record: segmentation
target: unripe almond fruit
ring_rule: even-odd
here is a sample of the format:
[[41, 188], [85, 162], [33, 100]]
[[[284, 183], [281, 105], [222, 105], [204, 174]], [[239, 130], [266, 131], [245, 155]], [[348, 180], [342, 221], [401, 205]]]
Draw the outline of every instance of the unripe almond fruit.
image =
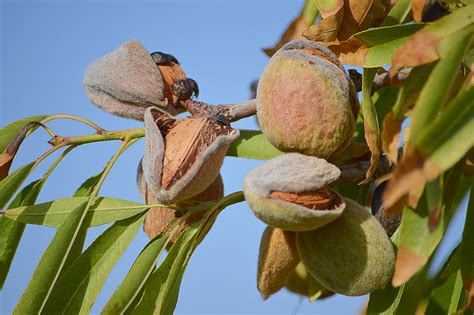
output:
[[343, 214], [338, 219], [323, 227], [312, 231], [297, 233], [297, 247], [302, 261], [312, 276], [325, 287], [337, 293], [352, 296], [358, 296], [368, 294], [385, 285], [391, 277], [393, 270], [395, 256], [393, 246], [384, 229], [372, 214], [359, 204], [352, 200], [345, 198], [346, 208]]
[[284, 45], [271, 59], [264, 71], [258, 83], [257, 96], [258, 103], [257, 108], [258, 121], [265, 136], [275, 147], [285, 152], [295, 152], [327, 159], [344, 150], [350, 143], [352, 135], [355, 129], [355, 119], [359, 106], [355, 89], [347, 73], [332, 52], [323, 45], [307, 40], [295, 40]]
[[295, 233], [290, 231], [286, 231], [268, 226], [265, 230], [261, 239], [258, 263], [257, 286], [261, 294], [263, 299], [267, 299], [271, 295], [275, 293], [284, 287], [290, 275], [300, 261], [296, 247], [295, 238]]
[[288, 153], [268, 161], [247, 174], [244, 179], [244, 192], [246, 200], [256, 216], [268, 225], [290, 231], [306, 231], [316, 229], [336, 219], [343, 213], [345, 206], [343, 198], [328, 186], [340, 177], [340, 170], [335, 166], [322, 159], [295, 153]]

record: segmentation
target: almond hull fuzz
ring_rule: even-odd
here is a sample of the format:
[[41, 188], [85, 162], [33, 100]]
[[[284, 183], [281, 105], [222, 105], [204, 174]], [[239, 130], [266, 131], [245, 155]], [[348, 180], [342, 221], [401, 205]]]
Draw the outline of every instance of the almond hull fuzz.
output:
[[[246, 200], [256, 216], [268, 225], [290, 231], [306, 231], [315, 229], [336, 220], [343, 212], [345, 207], [344, 199], [337, 193], [331, 190], [328, 186], [340, 177], [340, 170], [335, 166], [322, 159], [295, 153], [288, 153], [273, 159], [248, 173], [244, 179], [244, 192]], [[331, 197], [331, 203], [326, 201], [328, 190]]]
[[83, 81], [84, 90], [91, 101], [100, 108], [110, 113], [121, 117], [134, 119], [143, 121], [145, 109], [149, 107], [157, 107], [166, 111], [173, 115], [183, 112], [185, 109], [167, 100], [165, 93], [165, 86], [162, 75], [159, 69], [148, 52], [138, 40], [132, 40], [124, 44], [114, 51], [91, 63], [86, 70]]
[[[145, 154], [143, 160], [143, 175], [150, 190], [158, 201], [169, 204], [189, 199], [205, 190], [217, 177], [229, 146], [239, 135], [239, 130], [228, 127], [228, 133], [220, 134], [211, 134], [216, 128], [220, 128], [220, 123], [207, 118], [199, 117], [186, 118], [181, 121], [177, 121], [175, 126], [165, 136], [157, 124], [158, 120], [163, 119], [167, 120], [167, 114], [155, 108], [148, 108], [145, 113]], [[180, 130], [175, 134], [173, 130]]]
[[297, 248], [303, 262], [312, 276], [325, 287], [337, 293], [352, 296], [358, 296], [368, 294], [385, 285], [389, 280], [393, 272], [395, 256], [393, 246], [385, 231], [373, 215], [354, 201], [346, 198], [346, 208], [342, 216], [335, 221], [319, 229], [297, 234]]
[[262, 236], [259, 255], [258, 264], [257, 287], [261, 294], [263, 299], [267, 299], [271, 295], [275, 293], [284, 287], [290, 275], [298, 264], [300, 260], [296, 247], [295, 238], [295, 233], [271, 227], [267, 227]]
[[285, 152], [295, 152], [327, 159], [342, 151], [350, 143], [352, 135], [355, 129], [355, 118], [359, 106], [355, 90], [347, 73], [338, 62], [336, 56], [327, 48], [317, 43], [305, 40], [297, 40], [286, 44], [272, 57], [259, 81], [257, 93], [257, 113], [260, 126], [265, 136], [275, 147]]

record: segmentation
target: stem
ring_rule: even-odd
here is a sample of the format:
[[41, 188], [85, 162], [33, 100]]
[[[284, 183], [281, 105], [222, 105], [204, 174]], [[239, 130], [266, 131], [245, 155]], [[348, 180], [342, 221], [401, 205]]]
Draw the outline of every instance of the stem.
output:
[[64, 136], [66, 137], [58, 136], [54, 137], [49, 143], [56, 147], [60, 145], [77, 145], [96, 142], [105, 141], [119, 140], [123, 141], [127, 140], [129, 141], [137, 139], [144, 137], [145, 133], [144, 128], [135, 128], [133, 129], [125, 130], [109, 131], [105, 131], [100, 134], [94, 134], [79, 136]]
[[104, 129], [93, 122], [87, 119], [82, 117], [69, 114], [56, 114], [45, 118], [42, 122], [42, 123], [46, 123], [53, 120], [58, 119], [67, 119], [79, 121], [91, 127], [96, 130], [99, 134], [105, 131], [105, 129]]
[[203, 102], [199, 102], [189, 99], [185, 101], [184, 106], [191, 114], [195, 114], [199, 115], [203, 113], [207, 113], [213, 115], [223, 115], [231, 122], [239, 120], [256, 114], [257, 108], [257, 100], [255, 99], [248, 100], [240, 103], [232, 104], [228, 104], [213, 106]]

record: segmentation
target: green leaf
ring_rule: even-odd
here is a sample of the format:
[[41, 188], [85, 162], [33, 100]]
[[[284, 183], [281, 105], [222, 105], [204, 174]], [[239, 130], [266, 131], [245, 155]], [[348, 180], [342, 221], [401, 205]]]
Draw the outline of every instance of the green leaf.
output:
[[[85, 223], [87, 224], [83, 224], [80, 230], [74, 243], [67, 261], [66, 260], [65, 266], [68, 268], [81, 254], [83, 250], [85, 242], [90, 221], [86, 218]], [[81, 185], [76, 191], [73, 196], [76, 197], [89, 197], [98, 183], [99, 183], [100, 179], [104, 172], [103, 171], [98, 174], [88, 179], [83, 183]]]
[[164, 262], [154, 271], [145, 284], [145, 288], [144, 295], [141, 301], [133, 312], [133, 314], [172, 314], [176, 304], [181, 280], [183, 276], [186, 266], [193, 249], [193, 244], [199, 232], [202, 221], [191, 226], [182, 233], [176, 243], [174, 244]]
[[30, 163], [18, 169], [3, 179], [0, 183], [0, 209], [2, 209], [12, 197], [23, 183], [26, 179], [32, 170], [35, 165], [35, 161]]
[[465, 287], [468, 292], [469, 300], [471, 300], [471, 311], [474, 305], [472, 305], [474, 297], [474, 229], [473, 225], [474, 219], [474, 179], [471, 179], [470, 193], [470, 197], [467, 209], [466, 218], [463, 232], [462, 236], [461, 249], [461, 256], [460, 262], [461, 268], [461, 272]]
[[400, 0], [392, 7], [384, 21], [382, 25], [383, 26], [389, 26], [393, 25], [402, 24], [406, 21], [410, 14], [411, 10], [411, 0]]
[[400, 90], [399, 96], [393, 109], [395, 119], [403, 119], [405, 114], [415, 103], [415, 101], [426, 82], [435, 64], [429, 64], [427, 65], [419, 66], [415, 67], [411, 70], [409, 75]]
[[[394, 74], [399, 68], [404, 66], [409, 67], [425, 64], [438, 60], [440, 58], [452, 58], [457, 59], [459, 53], [463, 54], [466, 49], [458, 47], [456, 42], [465, 39], [470, 40], [474, 27], [474, 18], [472, 15], [474, 5], [468, 5], [449, 14], [420, 30], [414, 35], [401, 47], [393, 54], [392, 61], [391, 74]], [[452, 64], [452, 70], [457, 71], [456, 65]], [[446, 85], [438, 85], [447, 91]], [[448, 79], [443, 77], [445, 79], [444, 84], [449, 83]]]
[[76, 197], [86, 197], [90, 196], [94, 188], [98, 183], [100, 179], [100, 178], [103, 174], [103, 172], [100, 172], [100, 173], [93, 176], [87, 179], [76, 191], [73, 196]]
[[52, 291], [54, 286], [57, 282], [59, 275], [63, 270], [64, 264], [67, 259], [72, 243], [79, 227], [84, 218], [84, 211], [86, 210], [88, 203], [86, 199], [70, 213], [64, 223], [60, 225], [53, 239], [46, 250], [36, 268], [26, 289], [20, 299], [14, 311], [14, 314], [34, 314], [41, 313], [49, 296]]
[[132, 302], [137, 299], [143, 290], [145, 283], [155, 269], [155, 267], [168, 241], [169, 237], [161, 234], [159, 236], [150, 241], [140, 254], [136, 260], [125, 278], [107, 303], [102, 312], [105, 314], [122, 314], [132, 309]]
[[227, 152], [227, 156], [232, 156], [237, 157], [254, 159], [261, 160], [268, 160], [283, 154], [284, 153], [277, 149], [267, 141], [265, 137], [261, 131], [251, 130], [240, 130], [240, 137], [231, 144]]
[[379, 89], [374, 93], [372, 97], [372, 101], [374, 104], [377, 113], [377, 117], [379, 126], [382, 125], [383, 121], [385, 117], [392, 109], [398, 97], [399, 89], [394, 87], [386, 87]]
[[144, 212], [133, 217], [116, 222], [98, 237], [87, 249], [61, 276], [57, 284], [54, 288], [44, 310], [44, 314], [85, 314], [89, 313], [106, 279], [117, 262], [134, 238], [144, 219]]
[[[458, 68], [462, 60], [464, 53], [468, 47], [471, 40], [472, 34], [464, 32], [455, 33], [447, 39], [445, 44], [449, 46], [450, 53], [441, 58], [434, 67], [423, 88], [417, 101], [412, 115], [411, 130], [411, 140], [415, 145], [419, 145], [427, 127], [431, 126], [438, 116], [447, 98]], [[472, 107], [468, 106], [467, 113], [472, 115]], [[473, 100], [468, 99], [463, 103], [472, 104]], [[443, 127], [446, 127], [446, 120]], [[448, 106], [448, 111], [451, 109]]]
[[[16, 121], [0, 129], [0, 153], [4, 151], [9, 144], [16, 136], [23, 126], [33, 121], [41, 121], [49, 116], [45, 115], [40, 115], [38, 116], [33, 116]], [[37, 126], [31, 126], [31, 131], [39, 127]]]
[[372, 177], [376, 171], [380, 154], [380, 133], [376, 109], [372, 100], [371, 93], [374, 78], [376, 73], [376, 69], [368, 69], [364, 68], [363, 71], [362, 98], [362, 104], [361, 106], [364, 118], [364, 133], [367, 144], [371, 152], [370, 166], [367, 172], [365, 180], [360, 184], [366, 184]]
[[425, 26], [424, 24], [405, 24], [401, 25], [385, 26], [367, 30], [354, 34], [345, 42], [335, 45], [330, 45], [331, 50], [339, 57], [342, 63], [349, 64], [366, 68], [376, 68], [387, 65], [391, 63], [394, 52], [400, 47], [414, 34]]
[[[35, 205], [15, 208], [6, 210], [4, 213], [5, 216], [13, 220], [25, 223], [57, 227], [61, 225], [75, 208], [88, 200], [88, 197], [71, 197]], [[117, 199], [101, 197], [96, 197], [91, 208], [88, 212], [86, 222], [90, 222], [88, 226], [96, 226], [128, 218], [149, 209], [149, 206], [129, 201]]]
[[370, 298], [366, 314], [371, 315], [379, 314], [388, 315], [395, 314], [397, 310], [399, 304], [404, 290], [404, 285], [396, 288], [392, 287], [389, 283], [385, 288], [381, 289], [375, 291], [370, 294]]
[[[441, 240], [454, 212], [457, 208], [459, 201], [458, 197], [449, 199], [443, 198], [442, 208], [439, 211], [439, 217], [438, 222], [434, 227], [430, 222], [430, 215], [427, 194], [426, 191], [422, 196], [416, 210], [406, 207], [404, 209], [399, 230], [398, 248], [396, 266], [393, 281], [394, 285], [397, 286], [406, 282], [419, 270], [426, 264]], [[457, 196], [464, 193], [460, 182], [464, 161], [460, 161], [448, 174], [444, 176], [446, 180], [440, 193], [444, 196]]]
[[[0, 217], [0, 288], [2, 288], [5, 281], [13, 259], [24, 230], [26, 224], [13, 221], [5, 217]], [[34, 204], [43, 186], [46, 179], [42, 178], [33, 182], [26, 186], [20, 191], [12, 202], [8, 207], [15, 207]]]
[[458, 310], [460, 302], [463, 285], [461, 276], [461, 272], [459, 270], [451, 276], [448, 280], [442, 283], [442, 285], [434, 289], [433, 290], [426, 310], [426, 314], [441, 314], [454, 314]]
[[428, 124], [418, 137], [419, 141], [416, 145], [423, 155], [426, 156], [430, 165], [435, 170], [426, 170], [431, 171], [442, 172], [452, 166], [462, 158], [474, 145], [474, 109], [474, 87], [459, 95], [449, 104], [447, 109], [443, 115], [437, 120]]

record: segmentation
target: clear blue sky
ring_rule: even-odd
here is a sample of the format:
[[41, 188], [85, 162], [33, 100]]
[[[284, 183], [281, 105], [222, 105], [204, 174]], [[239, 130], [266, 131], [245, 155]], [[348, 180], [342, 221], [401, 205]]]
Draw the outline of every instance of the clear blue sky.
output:
[[[259, 77], [268, 59], [260, 49], [274, 44], [288, 22], [300, 11], [303, 1], [70, 1], [38, 1], [3, 1], [0, 5], [1, 84], [0, 126], [21, 118], [37, 114], [69, 113], [89, 118], [107, 129], [121, 129], [139, 127], [141, 123], [115, 117], [100, 110], [90, 103], [83, 92], [81, 83], [84, 70], [91, 61], [114, 49], [127, 40], [139, 39], [149, 51], [159, 50], [171, 53], [179, 59], [187, 74], [199, 83], [201, 100], [214, 104], [235, 102], [248, 99], [250, 82]], [[366, 297], [353, 298], [338, 296], [312, 303], [303, 300], [283, 290], [266, 301], [262, 301], [256, 288], [256, 266], [260, 237], [265, 225], [256, 219], [245, 204], [239, 204], [224, 211], [205, 240], [194, 254], [185, 275], [176, 313], [247, 313], [290, 314], [299, 307], [299, 313], [341, 313], [358, 314]], [[118, 143], [100, 143], [81, 147], [68, 157], [51, 177], [39, 198], [40, 202], [70, 196], [82, 181], [98, 172], [117, 147]], [[27, 228], [0, 299], [2, 313], [10, 313], [26, 286], [34, 268], [53, 235], [54, 229], [32, 226]], [[143, 140], [122, 156], [106, 183], [100, 195], [137, 201], [141, 200], [135, 184], [136, 166], [143, 153]], [[132, 262], [148, 240], [141, 229], [136, 238], [107, 281], [93, 311], [98, 312], [127, 272]], [[241, 190], [243, 175], [262, 163], [259, 161], [227, 158], [222, 169], [226, 193]], [[13, 166], [17, 167], [30, 161], [48, 148], [46, 136], [39, 131], [24, 144]], [[75, 123], [54, 122], [50, 126], [61, 135], [85, 134], [91, 131]], [[256, 129], [255, 121], [251, 118], [234, 124], [239, 128]], [[88, 244], [105, 228], [90, 229]], [[36, 179], [44, 173], [47, 162], [30, 177]], [[458, 217], [456, 228], [461, 224]]]

